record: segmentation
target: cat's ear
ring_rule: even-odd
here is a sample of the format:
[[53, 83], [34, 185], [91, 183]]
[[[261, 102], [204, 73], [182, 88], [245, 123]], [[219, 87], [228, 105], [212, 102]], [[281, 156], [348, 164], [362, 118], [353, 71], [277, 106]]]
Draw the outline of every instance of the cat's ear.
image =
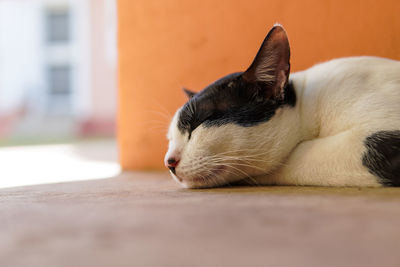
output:
[[262, 44], [254, 60], [248, 69], [244, 72], [242, 77], [247, 81], [260, 83], [265, 91], [265, 96], [268, 98], [283, 98], [284, 94], [284, 89], [288, 81], [290, 69], [290, 50], [288, 38], [284, 29], [281, 25], [276, 24], [269, 32]]
[[186, 88], [182, 88], [182, 89], [188, 98], [189, 99], [191, 99], [196, 93]]

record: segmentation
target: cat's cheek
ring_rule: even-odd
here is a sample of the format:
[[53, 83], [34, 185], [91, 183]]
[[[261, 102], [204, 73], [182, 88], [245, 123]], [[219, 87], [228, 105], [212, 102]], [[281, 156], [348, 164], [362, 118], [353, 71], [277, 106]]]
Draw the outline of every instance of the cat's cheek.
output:
[[201, 150], [201, 156], [203, 157], [212, 156], [218, 153], [222, 150], [226, 150], [227, 144], [232, 140], [232, 136], [231, 132], [229, 125], [217, 126], [208, 127], [201, 125], [192, 133], [192, 137], [188, 145], [188, 150], [192, 153], [199, 153]]
[[[185, 145], [182, 151], [181, 160], [176, 169], [176, 177], [172, 176], [183, 188], [205, 188], [219, 186], [242, 178], [242, 172], [237, 170], [244, 167], [240, 165], [236, 166], [232, 158], [237, 156], [234, 151], [241, 148], [232, 145], [237, 143], [238, 130], [242, 130], [242, 127], [237, 126], [230, 124], [225, 125], [208, 127], [201, 125], [193, 131], [190, 139]], [[230, 154], [225, 165], [222, 155], [228, 156], [227, 153]]]

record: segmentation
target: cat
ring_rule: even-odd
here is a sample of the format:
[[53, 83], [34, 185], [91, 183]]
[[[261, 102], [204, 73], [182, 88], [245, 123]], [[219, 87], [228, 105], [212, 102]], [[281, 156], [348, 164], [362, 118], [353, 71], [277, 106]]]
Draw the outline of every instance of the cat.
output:
[[189, 99], [174, 115], [168, 130], [169, 147], [165, 157], [165, 163], [174, 179], [186, 188], [206, 188], [227, 185], [240, 180], [247, 180], [258, 185], [291, 185], [375, 187], [400, 185], [400, 61], [374, 57], [354, 57], [335, 59], [312, 67], [304, 71], [290, 74], [290, 49], [287, 34], [282, 25], [276, 24], [268, 33], [250, 67], [245, 71], [227, 75], [197, 93], [184, 89]]

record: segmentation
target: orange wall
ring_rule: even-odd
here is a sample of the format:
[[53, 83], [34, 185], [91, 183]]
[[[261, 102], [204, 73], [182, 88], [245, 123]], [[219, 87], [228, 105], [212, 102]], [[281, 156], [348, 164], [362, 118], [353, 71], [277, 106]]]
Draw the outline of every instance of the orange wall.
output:
[[228, 73], [244, 70], [251, 62], [263, 39], [271, 26], [276, 22], [283, 24], [288, 33], [291, 45], [292, 57], [292, 70], [300, 70], [322, 61], [336, 57], [360, 55], [374, 55], [400, 59], [400, 1], [370, 0], [310, 0], [306, 1], [292, 0], [281, 1], [251, 0], [227, 0], [223, 1], [207, 0], [195, 1], [173, 0], [164, 1], [156, 0], [118, 0], [119, 26], [119, 98], [118, 137], [120, 148], [120, 158], [123, 169], [153, 169], [162, 168], [163, 156], [167, 147], [165, 136], [169, 118], [179, 106], [185, 102], [185, 98], [181, 90], [183, 86], [196, 90], [200, 90], [211, 82]]

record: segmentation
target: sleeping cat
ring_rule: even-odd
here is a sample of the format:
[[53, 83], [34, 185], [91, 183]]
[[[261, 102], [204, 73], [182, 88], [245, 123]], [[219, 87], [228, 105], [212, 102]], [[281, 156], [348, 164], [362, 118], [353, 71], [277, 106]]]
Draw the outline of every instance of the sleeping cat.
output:
[[259, 185], [365, 186], [400, 186], [400, 62], [376, 57], [357, 57], [337, 59], [317, 65], [304, 71], [290, 74], [290, 49], [286, 33], [281, 25], [275, 25], [267, 35], [253, 62], [246, 71], [227, 75], [197, 93], [184, 89], [189, 99], [176, 113], [171, 122], [168, 133], [169, 147], [165, 157], [165, 165], [169, 168], [173, 178], [186, 188], [200, 188], [220, 186], [245, 179]]

